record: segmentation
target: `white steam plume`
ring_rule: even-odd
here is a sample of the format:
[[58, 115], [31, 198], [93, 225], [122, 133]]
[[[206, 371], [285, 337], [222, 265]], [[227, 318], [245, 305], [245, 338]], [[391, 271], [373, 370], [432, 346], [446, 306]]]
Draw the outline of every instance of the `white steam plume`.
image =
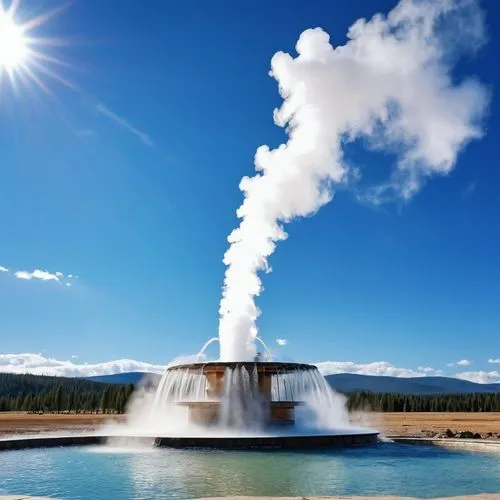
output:
[[391, 196], [409, 199], [420, 187], [425, 177], [435, 174], [446, 174], [453, 169], [459, 152], [468, 141], [481, 136], [480, 121], [488, 104], [488, 91], [474, 79], [452, 80], [451, 72], [458, 50], [475, 49], [483, 42], [482, 12], [474, 1], [435, 1], [402, 0], [387, 16], [376, 15], [369, 21], [362, 19], [355, 22], [348, 31], [348, 43], [334, 48], [329, 41], [329, 35], [319, 28], [303, 31], [296, 45], [297, 57], [278, 51], [271, 60], [271, 74], [278, 82], [283, 104], [274, 113], [275, 123], [288, 131], [288, 142], [271, 151], [267, 145], [259, 147], [255, 156], [256, 176], [243, 178], [240, 184], [245, 200], [236, 213], [241, 222], [228, 238], [230, 245], [223, 259], [227, 266], [220, 309], [219, 331], [222, 361], [252, 359], [255, 354], [256, 319], [260, 315], [254, 299], [263, 291], [258, 271], [269, 271], [267, 258], [274, 252], [277, 242], [288, 237], [282, 226], [296, 217], [311, 215], [333, 198], [333, 185], [346, 182], [350, 170], [343, 160], [342, 145], [361, 137], [377, 148], [389, 148], [400, 154], [392, 175], [383, 185], [372, 187], [364, 196], [377, 203]]

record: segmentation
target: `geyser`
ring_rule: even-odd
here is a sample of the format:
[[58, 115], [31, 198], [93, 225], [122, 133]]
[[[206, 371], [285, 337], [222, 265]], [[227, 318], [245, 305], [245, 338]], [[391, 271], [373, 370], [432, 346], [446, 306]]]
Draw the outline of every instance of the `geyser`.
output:
[[476, 79], [452, 76], [451, 72], [460, 52], [476, 49], [483, 41], [482, 12], [473, 0], [403, 0], [386, 16], [378, 14], [369, 21], [361, 18], [349, 28], [346, 44], [335, 47], [330, 43], [329, 35], [320, 28], [303, 31], [296, 45], [297, 57], [279, 51], [272, 59], [270, 75], [277, 80], [283, 104], [273, 112], [276, 125], [287, 128], [288, 141], [275, 149], [262, 145], [255, 154], [255, 176], [242, 178], [240, 185], [245, 200], [236, 213], [241, 222], [228, 238], [230, 245], [224, 257], [226, 269], [219, 313], [220, 359], [226, 361], [250, 361], [255, 357], [256, 319], [260, 315], [254, 299], [263, 291], [259, 271], [270, 271], [268, 259], [275, 249], [277, 242], [288, 237], [282, 226], [296, 217], [312, 215], [332, 199], [335, 185], [350, 183], [349, 179], [359, 179], [362, 172], [350, 169], [342, 156], [345, 145], [361, 137], [370, 147], [397, 152], [398, 158], [391, 177], [385, 182], [357, 193], [359, 197], [377, 203], [396, 198], [407, 200], [419, 190], [426, 177], [438, 174], [445, 175], [453, 169], [459, 152], [469, 140], [481, 137], [480, 121], [487, 106], [488, 92]]

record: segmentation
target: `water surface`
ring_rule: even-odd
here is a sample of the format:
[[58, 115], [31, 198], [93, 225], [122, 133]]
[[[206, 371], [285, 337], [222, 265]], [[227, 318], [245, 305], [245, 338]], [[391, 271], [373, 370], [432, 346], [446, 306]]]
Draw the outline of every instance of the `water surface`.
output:
[[426, 445], [381, 444], [375, 446], [316, 452], [261, 452], [155, 449], [125, 449], [105, 447], [54, 448], [4, 452], [0, 453], [0, 493], [24, 494], [56, 497], [69, 500], [98, 498], [102, 500], [186, 499], [205, 496], [244, 495], [292, 496], [319, 495], [390, 495], [413, 496], [422, 498], [500, 492], [500, 454], [453, 451]]

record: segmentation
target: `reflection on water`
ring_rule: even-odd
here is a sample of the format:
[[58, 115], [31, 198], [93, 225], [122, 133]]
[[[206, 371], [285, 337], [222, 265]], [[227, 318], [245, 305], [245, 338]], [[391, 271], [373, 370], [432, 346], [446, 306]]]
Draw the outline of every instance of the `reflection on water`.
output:
[[[287, 494], [293, 496], [302, 494], [306, 491], [315, 491], [318, 471], [318, 461], [322, 461], [320, 455], [314, 460], [308, 454], [292, 453], [250, 452], [238, 451], [234, 452], [208, 451], [197, 452], [173, 450], [171, 460], [166, 461], [163, 455], [146, 456], [136, 455], [130, 457], [130, 475], [134, 482], [136, 493], [166, 484], [175, 485], [176, 493], [180, 495], [184, 492], [190, 498], [204, 494], [208, 490], [210, 495], [214, 496], [255, 494], [260, 493], [272, 496]], [[328, 468], [335, 473], [330, 479], [330, 487], [335, 491], [340, 491], [349, 478], [346, 469], [346, 464], [341, 457], [329, 456], [328, 461]]]
[[156, 499], [184, 499], [208, 496], [241, 495], [294, 496], [317, 495], [387, 494], [425, 498], [500, 491], [500, 455], [449, 451], [429, 446], [387, 444], [369, 447], [313, 452], [262, 452], [152, 449], [94, 448], [67, 448], [0, 453], [0, 493], [21, 493], [35, 495], [48, 495], [70, 500], [94, 498], [105, 500], [119, 498], [123, 500]]

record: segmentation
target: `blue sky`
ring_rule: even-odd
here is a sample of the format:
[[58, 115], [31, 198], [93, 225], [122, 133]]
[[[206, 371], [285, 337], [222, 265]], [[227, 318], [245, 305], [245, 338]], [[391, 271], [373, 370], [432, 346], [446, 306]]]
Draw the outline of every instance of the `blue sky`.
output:
[[[290, 2], [285, 9], [281, 2], [145, 2], [77, 2], [39, 28], [40, 36], [61, 37], [69, 44], [48, 50], [69, 63], [56, 71], [74, 84], [73, 89], [47, 77], [50, 95], [31, 85], [14, 93], [3, 83], [0, 105], [0, 265], [10, 271], [0, 273], [0, 353], [39, 353], [48, 358], [93, 363], [126, 358], [164, 364], [176, 356], [195, 353], [208, 338], [216, 336], [227, 236], [238, 223], [234, 212], [243, 199], [238, 187], [241, 176], [252, 175], [254, 150], [261, 144], [278, 145], [286, 135], [273, 123], [272, 110], [281, 104], [276, 82], [268, 76], [271, 56], [279, 50], [291, 52], [301, 31], [321, 25], [335, 44], [344, 44], [347, 28], [357, 19], [390, 10], [397, 2], [376, 0]], [[497, 98], [500, 6], [484, 1], [488, 42], [476, 55], [460, 62], [456, 75], [473, 74], [491, 88], [492, 98], [482, 140], [469, 143], [449, 176], [430, 179], [412, 201], [374, 206], [358, 202], [352, 190], [343, 190], [314, 217], [295, 221], [287, 229], [289, 236], [271, 257], [272, 273], [264, 277], [265, 291], [258, 300], [260, 334], [281, 359], [308, 361], [351, 361], [359, 365], [380, 361], [411, 370], [429, 366], [453, 376], [457, 371], [495, 371], [499, 365], [487, 361], [500, 358], [500, 214], [498, 154], [499, 119]], [[364, 151], [358, 142], [345, 150], [352, 164], [369, 167], [373, 176], [383, 175], [392, 155]], [[14, 272], [38, 270], [63, 273], [59, 280], [18, 279]], [[53, 7], [57, 3], [25, 0], [19, 12], [27, 16]], [[466, 368], [446, 365], [465, 359], [471, 362]], [[276, 338], [287, 338], [287, 346], [277, 346]]]

